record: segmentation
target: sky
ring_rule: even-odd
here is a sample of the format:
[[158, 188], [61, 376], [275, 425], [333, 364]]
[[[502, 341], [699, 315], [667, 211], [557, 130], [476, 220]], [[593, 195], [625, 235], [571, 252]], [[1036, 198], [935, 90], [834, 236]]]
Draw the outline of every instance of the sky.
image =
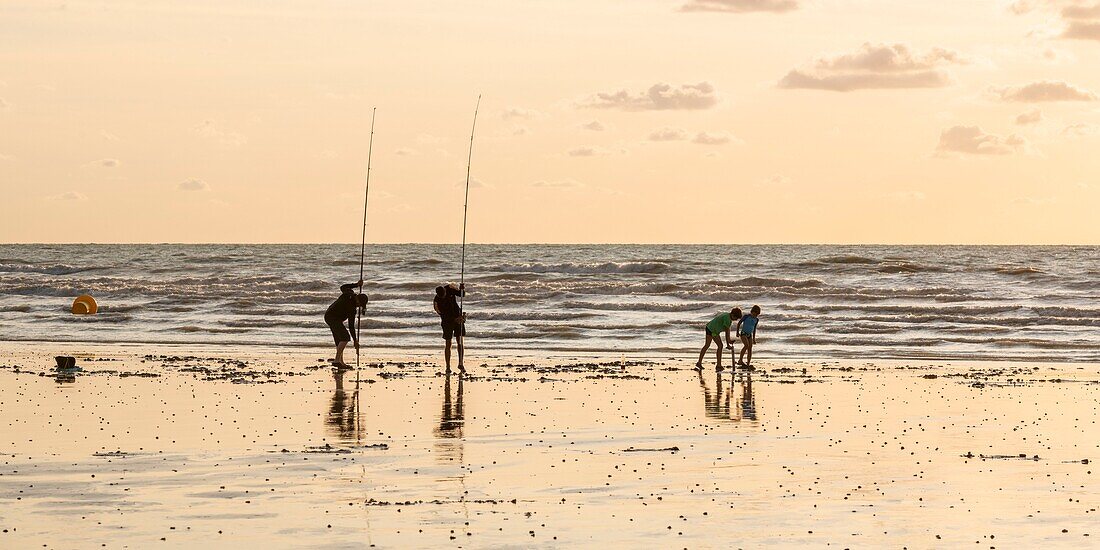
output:
[[481, 94], [473, 156], [468, 235], [472, 243], [818, 243], [1099, 244], [1100, 228], [1100, 0], [644, 0], [464, 1], [283, 0], [93, 1], [6, 0], [0, 7], [0, 242], [359, 242], [372, 110], [377, 108], [371, 159], [367, 241], [454, 243], [461, 239], [466, 158], [475, 103]]

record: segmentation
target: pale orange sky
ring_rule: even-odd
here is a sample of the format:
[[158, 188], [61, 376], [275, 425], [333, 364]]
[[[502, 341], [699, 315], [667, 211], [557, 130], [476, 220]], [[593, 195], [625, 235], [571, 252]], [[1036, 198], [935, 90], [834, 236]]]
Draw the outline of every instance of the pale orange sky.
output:
[[456, 242], [460, 239], [466, 148], [474, 101], [483, 93], [474, 157], [469, 236], [472, 242], [908, 243], [1100, 243], [1100, 24], [1100, 1], [702, 0], [411, 1], [237, 0], [65, 2], [7, 0], [0, 13], [0, 242], [358, 242], [371, 106], [378, 106], [368, 236], [371, 242]]

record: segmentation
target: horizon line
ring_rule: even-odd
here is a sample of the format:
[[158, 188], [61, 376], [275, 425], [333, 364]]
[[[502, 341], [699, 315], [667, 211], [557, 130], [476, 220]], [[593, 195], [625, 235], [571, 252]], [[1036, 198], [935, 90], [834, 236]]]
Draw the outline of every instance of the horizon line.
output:
[[[542, 246], [739, 246], [877, 246], [954, 247], [980, 246], [993, 247], [1099, 247], [1100, 243], [914, 243], [847, 243], [803, 242], [738, 243], [642, 242], [479, 242], [465, 244], [479, 246], [519, 246], [523, 245]], [[180, 241], [144, 242], [113, 242], [99, 241], [79, 242], [0, 242], [0, 246], [40, 246], [63, 245], [159, 245], [202, 246], [213, 245], [240, 246], [244, 245], [253, 246], [271, 245], [276, 246], [301, 245], [352, 246], [362, 244], [353, 242], [184, 242]], [[461, 243], [453, 242], [368, 242], [367, 245], [386, 246], [424, 245], [437, 246], [461, 246]]]

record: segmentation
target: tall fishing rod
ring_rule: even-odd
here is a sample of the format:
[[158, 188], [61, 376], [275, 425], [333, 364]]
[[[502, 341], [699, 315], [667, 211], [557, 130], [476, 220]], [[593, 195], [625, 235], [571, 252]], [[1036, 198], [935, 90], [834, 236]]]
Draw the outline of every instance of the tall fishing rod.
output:
[[[360, 275], [359, 280], [362, 283], [364, 275], [365, 253], [365, 241], [367, 222], [367, 209], [369, 197], [369, 182], [370, 176], [374, 129], [376, 113], [376, 107], [372, 109], [371, 126], [368, 149], [368, 158], [366, 176], [364, 199], [361, 247]], [[359, 382], [360, 351], [359, 347], [363, 308], [358, 304], [361, 300], [357, 298], [357, 318], [355, 339], [357, 344], [356, 356], [357, 385]], [[363, 287], [361, 283], [358, 294], [361, 297], [363, 293]]]
[[[464, 273], [466, 242], [467, 219], [468, 213], [468, 202], [470, 183], [470, 179], [472, 160], [472, 153], [474, 141], [474, 133], [476, 129], [476, 123], [477, 115], [479, 110], [481, 95], [479, 94], [475, 107], [475, 111], [471, 131], [465, 189], [464, 211], [462, 240], [460, 276], [460, 290], [464, 285]], [[461, 309], [463, 303], [464, 291], [459, 291], [459, 304]]]

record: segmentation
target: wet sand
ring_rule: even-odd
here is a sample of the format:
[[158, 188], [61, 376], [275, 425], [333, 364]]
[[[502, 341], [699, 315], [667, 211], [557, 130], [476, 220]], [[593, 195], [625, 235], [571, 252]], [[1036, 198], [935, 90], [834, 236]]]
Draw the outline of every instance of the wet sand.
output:
[[72, 378], [55, 378], [50, 344], [0, 344], [0, 548], [153, 547], [359, 547], [628, 545], [632, 547], [882, 546], [1004, 548], [1045, 545], [1081, 547], [1100, 536], [1100, 490], [1093, 482], [1100, 446], [1098, 365], [1060, 364], [760, 360], [754, 373], [695, 373], [691, 357], [480, 356], [466, 379], [441, 376], [435, 356], [383, 355], [376, 364], [338, 377], [323, 361], [326, 351], [212, 347], [82, 346], [77, 363], [86, 370]]

